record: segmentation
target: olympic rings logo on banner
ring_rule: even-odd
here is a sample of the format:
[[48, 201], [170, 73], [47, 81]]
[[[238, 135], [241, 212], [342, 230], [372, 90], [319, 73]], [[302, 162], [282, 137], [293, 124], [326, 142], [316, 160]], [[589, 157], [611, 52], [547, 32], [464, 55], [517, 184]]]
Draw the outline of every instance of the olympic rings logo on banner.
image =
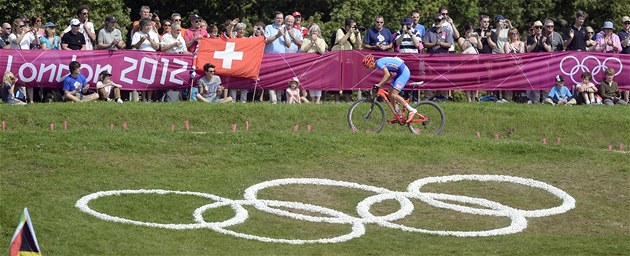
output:
[[[593, 82], [600, 83], [595, 76], [601, 72], [603, 73], [608, 66], [606, 65], [608, 61], [615, 61], [620, 65], [616, 69], [615, 76], [619, 75], [623, 69], [623, 65], [620, 59], [614, 57], [610, 57], [606, 58], [603, 62], [600, 62], [598, 58], [594, 56], [587, 56], [580, 62], [576, 57], [572, 56], [567, 56], [562, 59], [560, 63], [560, 71], [564, 74], [570, 77], [573, 82], [577, 84], [581, 82], [581, 78], [579, 81], [576, 81], [574, 75], [578, 74], [578, 72], [585, 72], [587, 71], [591, 73], [593, 78]], [[570, 59], [575, 61], [576, 65], [568, 72], [564, 69], [563, 65], [565, 60]], [[591, 71], [585, 64], [585, 62], [590, 59], [591, 59], [598, 63]]]
[[[246, 189], [243, 200], [234, 200], [207, 193], [153, 189], [100, 191], [83, 197], [77, 201], [75, 206], [86, 213], [107, 221], [151, 227], [181, 230], [207, 228], [223, 234], [265, 242], [296, 244], [335, 243], [344, 242], [364, 235], [366, 231], [365, 224], [375, 224], [384, 227], [411, 232], [462, 237], [484, 237], [517, 233], [527, 228], [527, 218], [532, 218], [560, 214], [575, 208], [575, 199], [565, 192], [544, 182], [518, 177], [499, 175], [451, 175], [453, 176], [429, 177], [416, 180], [409, 185], [406, 192], [391, 191], [385, 188], [349, 182], [326, 179], [306, 178], [292, 178], [267, 181], [256, 184]], [[169, 224], [145, 222], [113, 216], [95, 211], [88, 206], [89, 202], [102, 197], [127, 195], [130, 194], [165, 194], [188, 195], [210, 199], [216, 201], [193, 210], [194, 224]], [[457, 181], [507, 182], [524, 185], [544, 190], [561, 199], [563, 204], [548, 209], [530, 210], [517, 209], [487, 199], [438, 193], [420, 192], [424, 185], [435, 183], [456, 182]], [[271, 238], [236, 232], [226, 228], [243, 223], [248, 219], [249, 213], [243, 206], [252, 206], [258, 210], [284, 217], [311, 222], [351, 225], [351, 232], [340, 236], [309, 240]], [[356, 209], [359, 217], [351, 216], [340, 211], [320, 206], [298, 202], [258, 199], [256, 194], [263, 189], [284, 185], [317, 185], [350, 188], [376, 193], [358, 203]], [[435, 207], [476, 215], [503, 217], [510, 218], [511, 222], [509, 226], [495, 229], [478, 231], [460, 231], [430, 230], [393, 223], [413, 213], [414, 207], [410, 199], [416, 199]], [[219, 222], [206, 222], [202, 216], [205, 211], [224, 206], [230, 206], [235, 213], [232, 218]], [[400, 205], [400, 209], [393, 213], [383, 216], [377, 216], [370, 212], [371, 206], [386, 200], [396, 200]], [[277, 207], [287, 208], [316, 213], [316, 216], [288, 211]], [[464, 205], [474, 205], [480, 206], [478, 208]], [[456, 202], [464, 204], [455, 204], [450, 202]]]

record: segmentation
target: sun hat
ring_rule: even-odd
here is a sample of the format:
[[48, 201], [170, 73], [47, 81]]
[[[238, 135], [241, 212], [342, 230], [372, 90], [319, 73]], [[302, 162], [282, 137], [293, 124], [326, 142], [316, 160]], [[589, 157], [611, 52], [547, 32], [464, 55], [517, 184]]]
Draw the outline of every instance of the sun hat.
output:
[[541, 21], [538, 20], [534, 22], [533, 26], [536, 27], [543, 27], [543, 25]]
[[301, 17], [302, 16], [300, 12], [296, 11], [294, 12], [293, 12], [292, 16], [296, 17], [299, 16]]
[[605, 22], [604, 23], [604, 27], [603, 25], [602, 30], [605, 29], [613, 29], [614, 31], [614, 26], [612, 22], [611, 21], [607, 21]]
[[46, 22], [44, 26], [46, 28], [52, 27], [56, 27], [56, 24], [52, 22]]
[[498, 21], [503, 20], [506, 18], [502, 15], [499, 15], [495, 17], [495, 22], [500, 22]]

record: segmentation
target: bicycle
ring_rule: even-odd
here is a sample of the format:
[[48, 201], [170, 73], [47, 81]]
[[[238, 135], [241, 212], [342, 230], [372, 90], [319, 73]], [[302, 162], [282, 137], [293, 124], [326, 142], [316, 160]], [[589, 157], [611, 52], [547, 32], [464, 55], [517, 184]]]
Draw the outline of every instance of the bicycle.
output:
[[[388, 99], [389, 93], [380, 87], [375, 86], [371, 89], [369, 97], [354, 102], [350, 107], [348, 113], [348, 123], [353, 132], [360, 131], [373, 132], [378, 133], [383, 129], [386, 122], [393, 124], [407, 125], [410, 132], [415, 134], [419, 134], [424, 130], [430, 134], [438, 135], [442, 132], [445, 122], [445, 116], [443, 110], [436, 103], [429, 101], [421, 101], [414, 106], [418, 111], [414, 117], [410, 122], [406, 122], [407, 120], [406, 114], [407, 110], [401, 106], [401, 112], [397, 113], [392, 102]], [[387, 103], [395, 118], [385, 119], [385, 112], [383, 107], [379, 100], [383, 101]], [[414, 86], [412, 90], [417, 86], [423, 84], [423, 82], [413, 82], [409, 84]], [[408, 104], [410, 99], [405, 100]]]

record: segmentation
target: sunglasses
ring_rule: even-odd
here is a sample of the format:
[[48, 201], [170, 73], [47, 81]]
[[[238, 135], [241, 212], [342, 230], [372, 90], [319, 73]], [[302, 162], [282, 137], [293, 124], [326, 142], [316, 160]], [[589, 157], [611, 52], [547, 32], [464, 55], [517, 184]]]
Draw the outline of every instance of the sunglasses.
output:
[[26, 26], [27, 25], [19, 25], [19, 28], [22, 28]]
[[385, 22], [381, 22], [377, 21], [375, 23], [381, 24]]
[[88, 15], [90, 13], [88, 12], [85, 12], [80, 14], [84, 15]]
[[162, 26], [169, 27], [172, 25], [170, 24], [165, 24]]
[[202, 21], [200, 20], [195, 20], [195, 23], [200, 23]]
[[442, 16], [448, 16], [448, 13], [441, 13]]
[[182, 20], [180, 19], [174, 19], [174, 21], [178, 22]]
[[550, 25], [552, 26], [548, 25], [547, 24], [546, 28], [554, 28], [554, 26]]
[[628, 25], [630, 25], [630, 22], [623, 22], [623, 24]]
[[586, 32], [589, 34], [594, 34], [594, 32]]
[[41, 20], [37, 20], [34, 22], [41, 23]]
[[3, 28], [6, 30], [11, 30], [13, 28]]
[[519, 33], [510, 33], [510, 35], [519, 35]]

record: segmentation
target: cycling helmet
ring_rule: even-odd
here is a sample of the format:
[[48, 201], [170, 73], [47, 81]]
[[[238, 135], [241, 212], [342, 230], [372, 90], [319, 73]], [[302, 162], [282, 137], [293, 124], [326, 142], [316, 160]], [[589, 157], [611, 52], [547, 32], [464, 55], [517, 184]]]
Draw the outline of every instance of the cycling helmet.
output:
[[374, 55], [373, 57], [370, 53], [363, 58], [362, 63], [366, 68], [374, 68], [375, 66], [375, 62]]

